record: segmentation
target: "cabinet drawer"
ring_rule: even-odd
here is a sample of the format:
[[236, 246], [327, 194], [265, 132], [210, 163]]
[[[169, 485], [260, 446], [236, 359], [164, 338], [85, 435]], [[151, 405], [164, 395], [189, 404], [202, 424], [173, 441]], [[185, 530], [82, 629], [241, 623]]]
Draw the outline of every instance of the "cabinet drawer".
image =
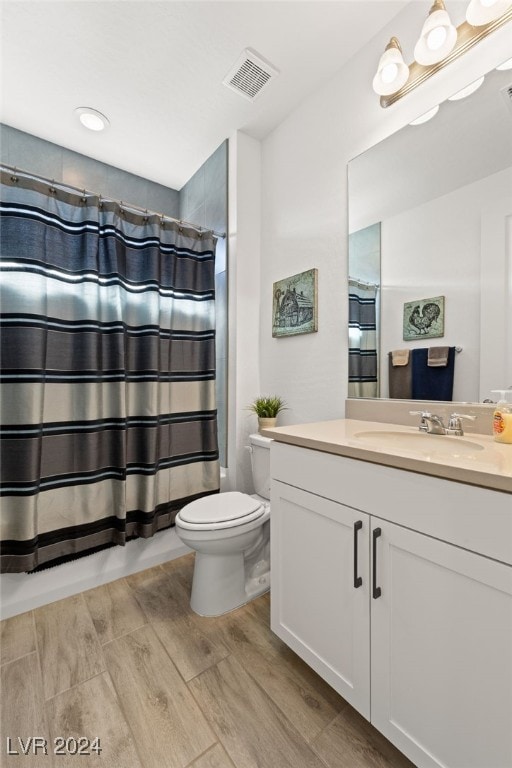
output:
[[512, 565], [512, 495], [420, 474], [273, 441], [271, 448], [271, 474], [274, 479], [359, 510], [503, 562]]

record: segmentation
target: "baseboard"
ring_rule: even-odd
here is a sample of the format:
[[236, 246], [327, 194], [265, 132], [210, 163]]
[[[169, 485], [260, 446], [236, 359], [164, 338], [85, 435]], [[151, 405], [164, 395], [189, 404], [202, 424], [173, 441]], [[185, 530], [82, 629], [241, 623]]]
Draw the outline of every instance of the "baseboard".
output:
[[192, 551], [178, 539], [175, 529], [171, 528], [160, 532], [149, 539], [137, 539], [127, 543], [124, 547], [118, 546], [33, 574], [18, 573], [14, 574], [0, 574], [0, 614], [2, 619], [8, 618], [132, 574], [177, 558]]

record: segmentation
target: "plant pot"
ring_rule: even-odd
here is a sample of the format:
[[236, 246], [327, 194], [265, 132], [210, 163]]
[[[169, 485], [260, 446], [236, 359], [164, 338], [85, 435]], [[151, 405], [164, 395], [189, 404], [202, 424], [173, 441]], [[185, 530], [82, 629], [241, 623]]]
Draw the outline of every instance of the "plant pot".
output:
[[276, 427], [276, 422], [277, 421], [276, 417], [272, 418], [264, 417], [258, 417], [259, 432], [263, 429]]

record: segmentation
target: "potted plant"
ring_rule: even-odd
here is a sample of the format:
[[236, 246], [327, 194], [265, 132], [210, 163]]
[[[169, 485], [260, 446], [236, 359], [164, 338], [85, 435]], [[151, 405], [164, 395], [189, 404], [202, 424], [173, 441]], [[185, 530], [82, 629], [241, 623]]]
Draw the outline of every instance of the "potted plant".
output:
[[261, 396], [257, 398], [248, 406], [249, 410], [253, 411], [258, 417], [259, 430], [266, 428], [270, 428], [275, 427], [277, 415], [283, 410], [287, 409], [286, 404], [282, 398], [276, 395], [271, 396]]

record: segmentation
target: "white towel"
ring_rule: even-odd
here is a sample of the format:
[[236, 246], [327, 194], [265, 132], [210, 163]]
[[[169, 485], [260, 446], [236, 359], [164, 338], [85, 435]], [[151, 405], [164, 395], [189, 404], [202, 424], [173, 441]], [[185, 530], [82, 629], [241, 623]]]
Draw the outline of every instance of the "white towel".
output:
[[392, 365], [395, 367], [407, 366], [409, 362], [410, 349], [401, 349], [399, 350], [395, 350], [391, 352], [392, 361]]

